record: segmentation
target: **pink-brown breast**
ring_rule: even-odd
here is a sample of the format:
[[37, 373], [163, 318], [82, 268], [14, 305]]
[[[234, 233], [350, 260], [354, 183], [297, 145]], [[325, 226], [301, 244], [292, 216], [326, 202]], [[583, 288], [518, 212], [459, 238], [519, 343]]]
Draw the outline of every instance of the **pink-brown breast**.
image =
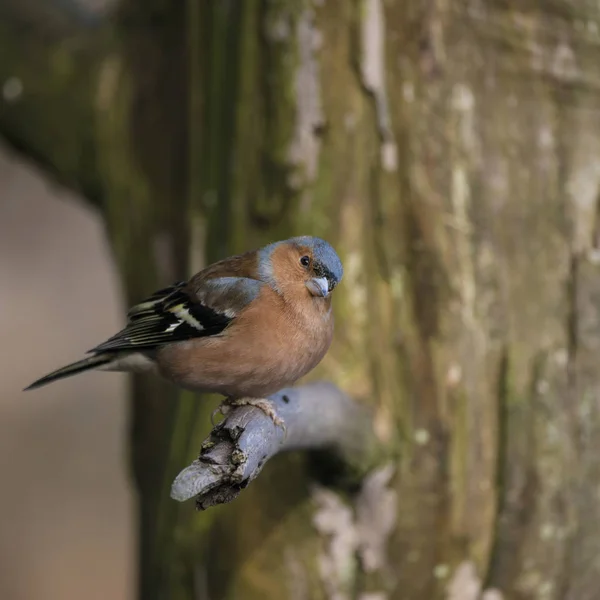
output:
[[218, 393], [232, 397], [260, 397], [268, 395], [292, 384], [315, 367], [321, 360], [330, 346], [333, 333], [333, 316], [329, 299], [313, 298], [303, 285], [283, 296], [265, 286], [258, 299], [245, 309], [221, 335], [171, 344], [158, 351], [157, 360], [161, 374], [183, 387], [195, 390]]

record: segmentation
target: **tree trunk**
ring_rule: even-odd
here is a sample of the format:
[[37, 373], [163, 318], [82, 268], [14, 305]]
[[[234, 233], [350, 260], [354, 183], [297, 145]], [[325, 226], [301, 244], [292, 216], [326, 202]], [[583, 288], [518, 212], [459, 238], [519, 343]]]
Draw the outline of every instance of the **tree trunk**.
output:
[[261, 0], [175, 3], [126, 1], [120, 8], [116, 25], [95, 62], [93, 102], [77, 114], [94, 114], [92, 176], [84, 176], [27, 126], [29, 113], [43, 121], [45, 106], [5, 105], [0, 111], [0, 127], [10, 140], [79, 185], [98, 190], [131, 301], [222, 256], [302, 232], [329, 239], [341, 254], [346, 274], [335, 299], [337, 326], [334, 346], [312, 377], [327, 378], [374, 408], [378, 435], [389, 447], [388, 461], [355, 491], [334, 491], [309, 455], [278, 456], [232, 505], [197, 514], [167, 498], [171, 478], [198, 452], [213, 405], [146, 379], [135, 382], [132, 405], [132, 450], [140, 505], [141, 599], [395, 599], [410, 600], [498, 598], [594, 600], [600, 587], [600, 506], [596, 498], [600, 479], [600, 232], [599, 15], [594, 3], [536, 2], [413, 0]]

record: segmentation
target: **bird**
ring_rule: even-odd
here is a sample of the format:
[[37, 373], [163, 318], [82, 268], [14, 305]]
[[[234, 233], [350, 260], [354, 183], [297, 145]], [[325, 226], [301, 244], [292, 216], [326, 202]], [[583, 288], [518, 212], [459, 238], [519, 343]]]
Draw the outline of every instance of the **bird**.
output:
[[317, 366], [325, 355], [332, 341], [334, 325], [331, 296], [343, 277], [342, 262], [333, 247], [325, 240], [312, 236], [301, 236], [268, 244], [262, 248], [226, 258], [208, 266], [190, 278], [157, 291], [129, 309], [125, 328], [87, 352], [90, 356], [56, 370], [33, 382], [24, 390], [32, 390], [58, 380], [90, 370], [154, 373], [187, 390], [219, 394], [226, 397], [219, 409], [225, 414], [232, 406], [248, 404], [261, 408], [277, 425], [285, 426], [266, 397], [294, 383]]

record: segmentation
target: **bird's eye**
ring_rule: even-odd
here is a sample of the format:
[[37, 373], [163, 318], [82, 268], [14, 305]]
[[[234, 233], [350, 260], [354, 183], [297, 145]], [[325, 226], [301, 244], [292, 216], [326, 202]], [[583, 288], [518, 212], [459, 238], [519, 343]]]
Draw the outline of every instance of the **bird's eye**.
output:
[[306, 267], [310, 264], [310, 260], [309, 256], [302, 256], [300, 259], [300, 263], [305, 267]]

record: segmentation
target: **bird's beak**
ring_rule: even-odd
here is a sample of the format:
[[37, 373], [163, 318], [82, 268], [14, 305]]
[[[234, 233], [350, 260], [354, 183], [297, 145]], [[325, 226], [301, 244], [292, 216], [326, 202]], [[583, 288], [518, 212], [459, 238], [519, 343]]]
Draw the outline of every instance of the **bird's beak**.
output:
[[324, 277], [316, 277], [318, 278], [313, 278], [306, 282], [306, 286], [310, 292], [313, 296], [326, 297], [329, 293], [329, 285], [327, 279]]

